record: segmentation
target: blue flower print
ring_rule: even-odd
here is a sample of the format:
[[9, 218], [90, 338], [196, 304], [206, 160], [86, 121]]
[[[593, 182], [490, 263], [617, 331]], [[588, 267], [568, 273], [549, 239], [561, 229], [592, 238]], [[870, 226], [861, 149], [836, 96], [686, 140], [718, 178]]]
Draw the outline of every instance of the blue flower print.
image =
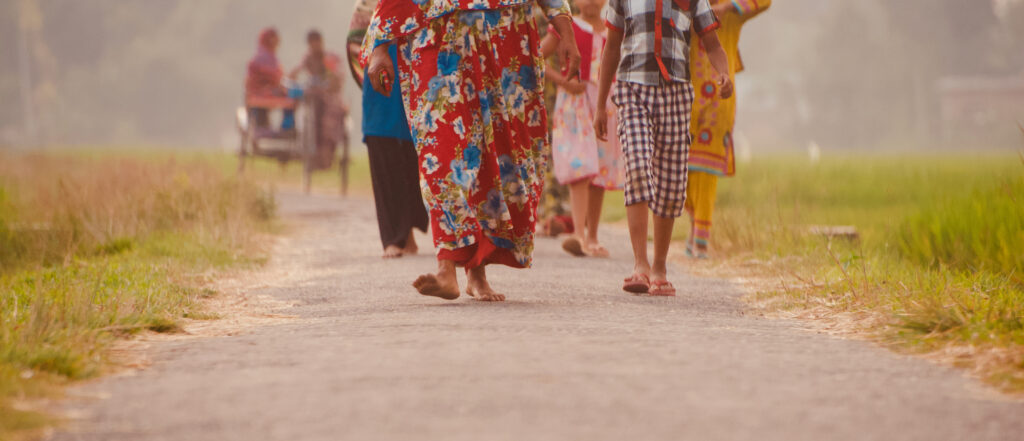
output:
[[452, 180], [461, 187], [467, 190], [471, 188], [471, 179], [470, 174], [467, 169], [467, 165], [465, 161], [456, 159], [451, 161], [450, 165], [452, 177]]
[[478, 170], [480, 166], [481, 160], [481, 149], [474, 144], [470, 144], [463, 152], [463, 158], [467, 165], [469, 170]]
[[571, 161], [570, 165], [573, 169], [577, 169], [582, 168], [583, 164], [580, 158], [575, 158]]
[[447, 209], [443, 209], [442, 219], [444, 226], [444, 230], [450, 234], [457, 232], [459, 227], [455, 214], [451, 210]]
[[506, 210], [506, 208], [500, 191], [497, 188], [489, 190], [486, 202], [483, 208], [484, 213], [494, 219], [500, 219]]
[[515, 249], [515, 246], [513, 242], [505, 238], [491, 236], [490, 239], [495, 246], [506, 249]]
[[484, 12], [484, 18], [487, 28], [491, 28], [495, 27], [499, 24], [501, 17], [501, 11], [497, 9], [492, 9]]
[[478, 11], [465, 11], [459, 15], [460, 20], [464, 25], [471, 26], [475, 26], [478, 21], [483, 17], [483, 13]]
[[506, 155], [503, 155], [498, 158], [499, 163], [500, 175], [502, 181], [506, 182], [510, 181], [514, 179], [516, 174], [516, 168], [510, 156]]
[[501, 85], [503, 93], [507, 96], [512, 96], [515, 92], [515, 88], [519, 82], [519, 77], [518, 73], [507, 68], [502, 71]]
[[482, 113], [483, 122], [486, 126], [491, 124], [491, 110], [492, 112], [491, 97], [489, 92], [485, 89], [480, 91], [480, 106]]
[[438, 56], [438, 69], [442, 75], [447, 76], [456, 72], [461, 58], [459, 54], [453, 51], [442, 51]]
[[445, 82], [442, 76], [436, 76], [430, 79], [428, 84], [427, 99], [432, 102], [437, 101], [440, 90], [445, 86]]
[[534, 68], [530, 66], [525, 65], [520, 68], [519, 75], [522, 86], [527, 90], [535, 90], [537, 87], [537, 77], [536, 72]]

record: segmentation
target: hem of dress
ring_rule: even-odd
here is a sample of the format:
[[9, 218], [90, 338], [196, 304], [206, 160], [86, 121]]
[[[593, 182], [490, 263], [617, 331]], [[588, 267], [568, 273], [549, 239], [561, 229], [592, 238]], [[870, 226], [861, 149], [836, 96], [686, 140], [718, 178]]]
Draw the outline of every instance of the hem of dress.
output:
[[719, 170], [713, 169], [697, 166], [689, 165], [689, 171], [701, 172], [714, 175], [720, 177], [731, 177], [735, 175], [735, 173], [730, 174], [726, 172]]
[[476, 242], [470, 245], [452, 250], [448, 249], [441, 249], [437, 255], [438, 260], [445, 260], [452, 261], [458, 266], [471, 269], [487, 265], [498, 264], [520, 269], [528, 268], [528, 264], [520, 263], [511, 250], [499, 247], [481, 233], [476, 233]]

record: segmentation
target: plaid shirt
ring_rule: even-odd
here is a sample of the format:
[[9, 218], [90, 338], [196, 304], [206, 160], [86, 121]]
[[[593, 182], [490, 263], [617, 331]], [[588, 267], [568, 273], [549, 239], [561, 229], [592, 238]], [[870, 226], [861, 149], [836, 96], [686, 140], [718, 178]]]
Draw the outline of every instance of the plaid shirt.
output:
[[661, 85], [673, 82], [686, 82], [690, 81], [689, 58], [692, 28], [702, 36], [717, 29], [719, 23], [707, 0], [610, 0], [606, 12], [606, 25], [624, 33], [622, 48], [623, 55], [617, 74], [617, 80], [647, 85]]

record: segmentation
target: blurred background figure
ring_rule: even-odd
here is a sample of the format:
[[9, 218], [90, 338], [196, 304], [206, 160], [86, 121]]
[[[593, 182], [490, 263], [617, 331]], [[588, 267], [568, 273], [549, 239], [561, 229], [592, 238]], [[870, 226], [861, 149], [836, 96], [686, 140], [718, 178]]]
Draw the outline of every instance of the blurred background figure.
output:
[[[573, 19], [573, 28], [582, 59], [580, 78], [570, 79], [561, 74], [558, 68], [549, 67], [545, 75], [559, 88], [551, 119], [553, 128], [551, 153], [554, 173], [559, 183], [569, 187], [573, 230], [572, 235], [564, 240], [563, 249], [574, 256], [609, 257], [609, 252], [599, 241], [598, 232], [606, 190], [621, 190], [625, 180], [621, 149], [617, 137], [610, 137], [607, 142], [598, 140], [593, 128], [593, 118], [597, 108], [597, 80], [606, 39], [606, 30], [602, 13], [607, 0], [575, 0], [574, 4], [579, 8]], [[557, 32], [548, 31], [541, 46], [545, 56], [549, 56], [559, 39]], [[609, 120], [613, 127], [617, 122], [615, 107], [609, 107]]]
[[[346, 132], [345, 121], [348, 111], [342, 99], [343, 82], [339, 73], [342, 61], [339, 55], [326, 51], [322, 34], [316, 30], [311, 30], [307, 35], [308, 51], [301, 63], [290, 72], [289, 78], [295, 82], [304, 73], [309, 80], [304, 89], [315, 113], [316, 151], [316, 168], [323, 169], [331, 167], [339, 142], [343, 147], [341, 162], [342, 170], [346, 170], [349, 160], [348, 137]], [[348, 180], [343, 178], [343, 182]]]
[[[257, 51], [248, 64], [247, 75], [245, 83], [246, 98], [247, 102], [261, 99], [286, 98], [288, 93], [281, 82], [283, 77], [283, 71], [276, 54], [280, 41], [279, 34], [275, 28], [267, 28], [260, 32], [258, 39]], [[269, 108], [262, 105], [258, 106], [254, 105], [249, 107], [250, 118], [257, 127], [264, 129], [269, 128]], [[286, 130], [294, 128], [294, 119], [290, 110], [286, 110], [285, 118], [281, 128]]]
[[[417, 253], [418, 249], [413, 230], [427, 231], [428, 218], [420, 191], [418, 164], [418, 159], [403, 105], [400, 85], [396, 83], [389, 95], [385, 96], [374, 90], [364, 72], [354, 71], [356, 81], [361, 81], [363, 117], [362, 128], [368, 155], [379, 230], [385, 258], [396, 258]], [[356, 56], [376, 4], [378, 0], [360, 0], [350, 26], [350, 41], [356, 41]], [[397, 45], [390, 45], [389, 54], [393, 63], [397, 66]]]
[[[691, 235], [686, 250], [688, 255], [699, 258], [707, 258], [712, 224], [712, 219], [717, 193], [718, 178], [732, 176], [736, 173], [733, 135], [736, 113], [736, 93], [722, 99], [715, 81], [716, 73], [702, 45], [694, 43], [691, 47], [690, 67], [695, 93], [691, 123], [692, 144], [690, 149], [688, 166], [689, 170], [686, 207], [691, 219]], [[712, 0], [712, 6], [721, 23], [717, 33], [728, 58], [731, 79], [735, 85], [735, 75], [745, 69], [738, 49], [742, 26], [750, 19], [765, 11], [771, 4], [771, 0]]]

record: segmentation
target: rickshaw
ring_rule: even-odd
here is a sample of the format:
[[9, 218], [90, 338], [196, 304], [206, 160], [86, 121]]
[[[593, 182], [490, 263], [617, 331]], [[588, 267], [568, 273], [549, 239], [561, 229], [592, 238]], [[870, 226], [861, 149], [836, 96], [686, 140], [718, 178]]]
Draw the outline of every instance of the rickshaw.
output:
[[[238, 173], [244, 173], [248, 163], [258, 156], [277, 160], [283, 168], [291, 161], [301, 161], [303, 168], [302, 186], [305, 193], [310, 194], [312, 177], [316, 169], [317, 132], [315, 108], [312, 94], [304, 93], [304, 89], [296, 85], [290, 85], [287, 96], [245, 96], [245, 106], [236, 109], [236, 122], [240, 137]], [[349, 145], [347, 121], [342, 121], [341, 147], [341, 157], [339, 161], [340, 189], [342, 195], [347, 195], [349, 175]], [[285, 114], [291, 110], [294, 120], [293, 127], [282, 127], [272, 123], [265, 127], [257, 127], [254, 121], [253, 112], [258, 110], [272, 113]]]

